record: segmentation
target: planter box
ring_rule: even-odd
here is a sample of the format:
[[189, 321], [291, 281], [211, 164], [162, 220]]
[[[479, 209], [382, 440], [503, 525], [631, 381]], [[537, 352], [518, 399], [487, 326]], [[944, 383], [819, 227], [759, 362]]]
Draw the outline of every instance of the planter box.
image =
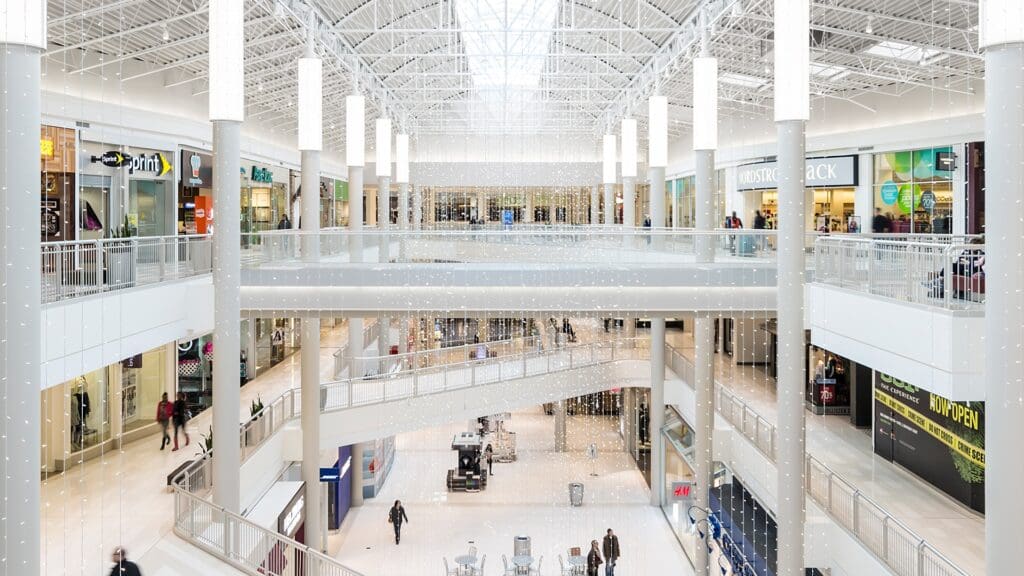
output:
[[136, 281], [137, 259], [137, 252], [134, 241], [127, 240], [123, 242], [113, 243], [107, 246], [104, 251], [105, 259], [104, 282], [108, 287], [116, 289], [133, 287]]

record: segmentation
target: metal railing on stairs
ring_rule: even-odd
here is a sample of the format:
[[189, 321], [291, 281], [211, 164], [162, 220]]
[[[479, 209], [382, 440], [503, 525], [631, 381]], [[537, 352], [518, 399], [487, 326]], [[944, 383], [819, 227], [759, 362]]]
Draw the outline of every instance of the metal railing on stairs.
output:
[[173, 479], [174, 501], [174, 531], [176, 535], [225, 562], [243, 571], [256, 576], [362, 576], [358, 572], [346, 567], [336, 560], [274, 531], [254, 523], [211, 502], [207, 498], [213, 480], [212, 458], [208, 455], [194, 462]]
[[[835, 521], [850, 533], [899, 576], [969, 576], [967, 572], [957, 566], [927, 542], [815, 457], [807, 453], [806, 461], [807, 491], [809, 496]], [[714, 397], [716, 411], [772, 462], [776, 461], [777, 434], [775, 425], [761, 416], [745, 402], [716, 380]], [[680, 351], [670, 345], [666, 345], [666, 365], [682, 378], [689, 388], [693, 388], [695, 366]]]

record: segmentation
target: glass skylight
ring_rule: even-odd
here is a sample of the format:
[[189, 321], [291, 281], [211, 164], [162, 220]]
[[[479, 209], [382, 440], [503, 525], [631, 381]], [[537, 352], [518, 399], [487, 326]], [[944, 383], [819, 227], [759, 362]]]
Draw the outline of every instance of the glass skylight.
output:
[[825, 64], [810, 62], [809, 69], [811, 75], [826, 79], [835, 79], [843, 77], [849, 74], [849, 70], [842, 66], [831, 64]]
[[747, 88], [757, 88], [767, 83], [765, 80], [756, 77], [735, 73], [725, 73], [718, 78], [721, 82]]
[[558, 0], [456, 0], [455, 5], [458, 17], [465, 30], [462, 39], [470, 70], [476, 87], [484, 89], [496, 87], [521, 88], [536, 88], [547, 56], [558, 7]]
[[930, 59], [941, 53], [937, 50], [931, 49], [923, 49], [916, 46], [894, 41], [882, 41], [864, 51], [865, 53], [888, 58], [892, 58], [916, 63]]

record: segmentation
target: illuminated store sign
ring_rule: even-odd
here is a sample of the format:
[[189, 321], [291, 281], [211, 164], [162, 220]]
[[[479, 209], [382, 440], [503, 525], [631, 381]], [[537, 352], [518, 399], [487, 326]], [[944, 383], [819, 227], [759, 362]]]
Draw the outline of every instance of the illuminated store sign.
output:
[[[817, 158], [807, 159], [805, 176], [806, 182], [806, 187], [851, 187], [857, 185], [857, 156], [841, 156], [839, 157]], [[778, 163], [773, 161], [739, 166], [737, 170], [737, 190], [753, 190], [774, 189], [778, 187], [777, 171]]]
[[91, 163], [100, 163], [108, 167], [117, 168], [127, 167], [131, 175], [137, 171], [154, 173], [158, 176], [163, 176], [172, 170], [172, 166], [161, 153], [133, 155], [126, 154], [116, 151], [109, 151], [100, 156], [90, 156]]

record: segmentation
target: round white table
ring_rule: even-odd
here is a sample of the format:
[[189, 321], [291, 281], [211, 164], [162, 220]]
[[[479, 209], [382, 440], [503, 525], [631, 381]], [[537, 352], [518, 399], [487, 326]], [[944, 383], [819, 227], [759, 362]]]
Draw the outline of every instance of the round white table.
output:
[[469, 554], [454, 557], [454, 561], [460, 568], [460, 572], [471, 573], [477, 562], [477, 557]]
[[519, 555], [511, 557], [512, 562], [515, 566], [517, 574], [528, 574], [534, 560], [532, 556], [526, 555]]
[[573, 574], [584, 574], [587, 562], [587, 558], [584, 556], [568, 556], [566, 562], [570, 567]]

